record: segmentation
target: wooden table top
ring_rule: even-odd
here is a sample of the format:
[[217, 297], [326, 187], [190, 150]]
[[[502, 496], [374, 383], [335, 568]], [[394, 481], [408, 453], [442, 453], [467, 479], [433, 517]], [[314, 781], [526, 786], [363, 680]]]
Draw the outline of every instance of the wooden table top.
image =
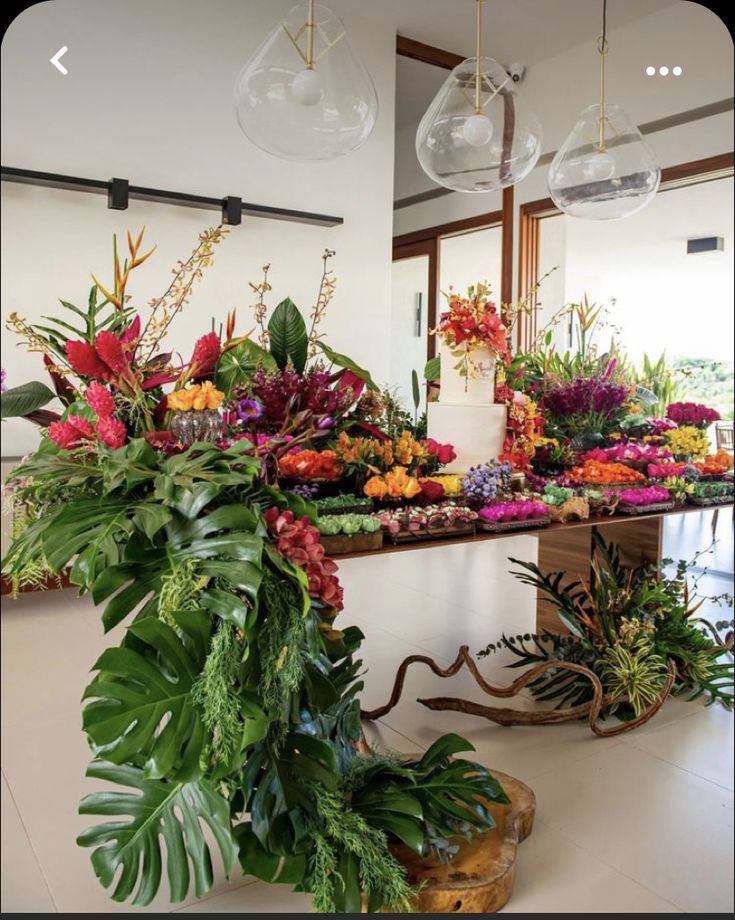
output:
[[[629, 524], [641, 519], [645, 520], [733, 507], [733, 502], [704, 507], [691, 505], [678, 507], [670, 511], [660, 511], [635, 515], [619, 515], [592, 517], [583, 521], [572, 521], [564, 523], [555, 522], [541, 527], [498, 532], [479, 532], [472, 535], [420, 540], [413, 542], [394, 544], [385, 539], [381, 549], [361, 551], [341, 554], [334, 557], [337, 562], [346, 559], [395, 553], [462, 544], [475, 544], [495, 540], [529, 535], [539, 537], [555, 531], [622, 523]], [[43, 590], [57, 590], [61, 588], [74, 587], [69, 583], [66, 573], [62, 573], [59, 580], [52, 578], [47, 580]], [[3, 576], [1, 581], [0, 592], [3, 596], [11, 594], [10, 582]], [[21, 589], [20, 593], [25, 593], [38, 589]]]

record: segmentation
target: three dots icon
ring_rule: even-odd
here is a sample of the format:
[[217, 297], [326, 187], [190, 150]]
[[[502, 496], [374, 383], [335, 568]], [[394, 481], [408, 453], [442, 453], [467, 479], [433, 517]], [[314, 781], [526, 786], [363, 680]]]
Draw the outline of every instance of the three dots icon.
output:
[[657, 68], [654, 66], [650, 65], [647, 66], [645, 71], [648, 76], [653, 76], [657, 74], [664, 77], [669, 75], [670, 73], [674, 76], [679, 76], [683, 74], [683, 69], [681, 66], [677, 65], [670, 68], [667, 66], [661, 66]]

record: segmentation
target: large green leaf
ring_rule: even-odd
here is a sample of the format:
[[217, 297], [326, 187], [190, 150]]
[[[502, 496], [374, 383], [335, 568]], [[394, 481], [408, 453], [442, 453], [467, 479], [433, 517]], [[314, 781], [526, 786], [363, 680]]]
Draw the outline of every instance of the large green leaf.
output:
[[[262, 576], [261, 563], [264, 537], [256, 533], [257, 519], [251, 510], [241, 504], [222, 505], [210, 513], [192, 520], [179, 513], [175, 513], [158, 540], [165, 538], [166, 546], [155, 545], [138, 531], [128, 540], [120, 563], [106, 568], [95, 580], [92, 590], [94, 603], [109, 600], [101, 616], [106, 632], [137, 610], [139, 619], [155, 613], [163, 576], [169, 574], [174, 564], [186, 558], [199, 559], [198, 573], [227, 582], [234, 591], [245, 594], [253, 605], [256, 601]], [[237, 612], [233, 609], [222, 610], [224, 619], [232, 619], [237, 623]], [[192, 506], [188, 500], [184, 506], [190, 511]], [[193, 501], [197, 500], [196, 489]]]
[[[84, 691], [83, 699], [92, 700], [83, 711], [83, 727], [94, 747], [95, 754], [117, 764], [136, 761], [139, 756], [146, 758], [145, 773], [150, 778], [168, 777], [182, 781], [201, 776], [200, 758], [206, 739], [206, 731], [191, 695], [192, 687], [203, 666], [207, 651], [206, 643], [196, 648], [192, 640], [186, 646], [171, 627], [156, 617], [149, 617], [133, 624], [127, 631], [145, 644], [145, 652], [126, 646], [106, 649], [93, 667], [99, 674]], [[193, 611], [179, 614], [181, 618], [203, 618], [211, 629], [211, 619], [204, 614]]]
[[430, 382], [436, 381], [440, 379], [440, 365], [441, 361], [440, 356], [436, 356], [428, 360], [424, 368], [424, 379]]
[[56, 397], [55, 393], [43, 383], [34, 381], [7, 390], [0, 395], [0, 418], [22, 417], [29, 415], [42, 407]]
[[261, 366], [268, 371], [275, 370], [277, 366], [273, 355], [253, 341], [245, 340], [233, 348], [223, 353], [217, 363], [215, 371], [215, 385], [229, 397], [234, 387], [246, 383], [256, 368]]
[[308, 336], [304, 319], [302, 315], [290, 298], [285, 298], [274, 310], [268, 325], [271, 353], [279, 368], [283, 370], [290, 359], [298, 373], [302, 372], [306, 364], [308, 349]]
[[379, 389], [368, 371], [360, 366], [349, 357], [334, 351], [322, 341], [318, 340], [317, 346], [331, 363], [337, 366], [351, 371], [358, 377], [364, 381], [368, 389], [377, 392]]
[[228, 803], [204, 780], [184, 784], [146, 779], [142, 770], [131, 766], [119, 766], [96, 760], [87, 770], [87, 776], [112, 782], [136, 790], [139, 795], [116, 791], [87, 795], [80, 804], [79, 813], [87, 815], [128, 816], [128, 820], [115, 820], [84, 830], [76, 840], [80, 846], [95, 848], [91, 858], [95, 873], [104, 887], [110, 888], [121, 865], [123, 867], [111, 897], [116, 901], [125, 901], [136, 891], [133, 904], [143, 906], [150, 904], [160, 887], [162, 872], [161, 840], [165, 843], [167, 872], [171, 902], [180, 902], [186, 897], [193, 873], [195, 894], [201, 898], [212, 887], [213, 877], [211, 854], [203, 832], [202, 823], [208, 825], [220, 851], [225, 871], [228, 875], [238, 856], [238, 847], [232, 835]]

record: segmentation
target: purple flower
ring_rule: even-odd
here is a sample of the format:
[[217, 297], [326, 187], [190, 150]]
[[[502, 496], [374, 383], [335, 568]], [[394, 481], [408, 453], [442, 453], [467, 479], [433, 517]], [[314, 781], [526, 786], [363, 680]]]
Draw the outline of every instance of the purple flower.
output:
[[334, 419], [330, 416], [325, 416], [318, 421], [317, 428], [320, 430], [324, 430], [333, 427], [334, 423]]
[[257, 400], [251, 399], [241, 399], [237, 406], [237, 415], [240, 420], [244, 422], [253, 422], [260, 418], [263, 412], [263, 407]]
[[6, 371], [4, 368], [0, 368], [0, 392], [4, 392], [7, 390], [6, 379]]

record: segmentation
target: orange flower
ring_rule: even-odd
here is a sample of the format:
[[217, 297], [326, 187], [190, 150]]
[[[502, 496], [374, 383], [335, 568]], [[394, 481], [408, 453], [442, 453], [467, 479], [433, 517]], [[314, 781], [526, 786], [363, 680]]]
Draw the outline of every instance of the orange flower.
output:
[[410, 498], [414, 497], [422, 490], [417, 478], [408, 476], [406, 468], [402, 466], [396, 466], [392, 470], [385, 474], [384, 479], [388, 489], [388, 494], [392, 497], [401, 498], [399, 497]]
[[376, 475], [367, 480], [363, 489], [365, 495], [371, 498], [381, 500], [388, 494], [388, 487], [382, 477]]

